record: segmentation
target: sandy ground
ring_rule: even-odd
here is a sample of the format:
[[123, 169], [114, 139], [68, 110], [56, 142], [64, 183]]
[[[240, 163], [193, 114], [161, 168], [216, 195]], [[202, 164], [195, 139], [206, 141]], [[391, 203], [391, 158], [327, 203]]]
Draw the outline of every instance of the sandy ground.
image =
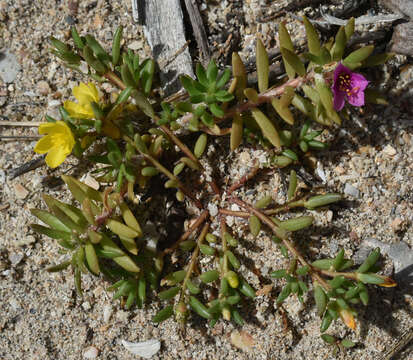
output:
[[[137, 359], [122, 346], [120, 340], [139, 341], [155, 338], [161, 340], [162, 350], [152, 359], [377, 359], [413, 326], [412, 288], [407, 278], [400, 278], [400, 286], [390, 289], [370, 288], [371, 304], [367, 309], [359, 308], [359, 320], [356, 332], [351, 332], [340, 323], [333, 325], [329, 332], [339, 337], [347, 337], [358, 343], [356, 347], [334, 356], [331, 348], [319, 339], [319, 321], [310, 295], [302, 307], [294, 297], [286, 301], [284, 315], [276, 308], [275, 301], [282, 283], [270, 281], [268, 273], [285, 263], [279, 252], [270, 242], [264, 231], [256, 240], [246, 235], [236, 251], [252, 260], [242, 271], [257, 290], [264, 285], [252, 271], [255, 266], [274, 287], [270, 294], [261, 296], [241, 314], [247, 319], [243, 329], [254, 338], [255, 344], [249, 351], [241, 351], [232, 345], [229, 338], [236, 326], [221, 322], [213, 330], [197, 317], [190, 320], [185, 334], [181, 334], [177, 325], [171, 320], [155, 326], [150, 320], [159, 308], [157, 300], [142, 310], [123, 311], [118, 302], [112, 302], [103, 280], [85, 276], [85, 294], [83, 299], [76, 298], [72, 276], [68, 272], [49, 274], [43, 270], [60, 256], [52, 240], [35, 235], [27, 225], [35, 220], [27, 209], [43, 206], [39, 195], [43, 192], [60, 197], [68, 196], [62, 185], [53, 187], [49, 178], [72, 171], [70, 164], [52, 171], [43, 167], [10, 181], [7, 171], [34, 158], [33, 149], [35, 141], [5, 141], [0, 142], [0, 359], [82, 359], [90, 345], [99, 350], [98, 359]], [[413, 106], [412, 95], [413, 67], [404, 57], [398, 56], [385, 69], [369, 72], [372, 83], [381, 87], [389, 99], [390, 106], [369, 106], [353, 115], [336, 135], [330, 150], [315, 155], [316, 181], [330, 191], [345, 192], [346, 200], [339, 206], [313, 213], [316, 219], [316, 228], [297, 237], [313, 259], [333, 255], [343, 246], [347, 256], [361, 256], [360, 251], [369, 238], [389, 245], [403, 242], [412, 248], [412, 204]], [[68, 38], [68, 27], [77, 18], [79, 33], [91, 32], [106, 45], [110, 43], [116, 27], [122, 23], [127, 42], [144, 54], [148, 50], [142, 38], [142, 30], [132, 22], [130, 1], [81, 1], [76, 14], [64, 1], [0, 1], [0, 45], [15, 55], [21, 67], [14, 82], [7, 84], [0, 82], [0, 120], [17, 121], [41, 121], [45, 113], [56, 114], [57, 108], [70, 94], [70, 90], [80, 79], [48, 53], [47, 37]], [[250, 57], [255, 31], [262, 31], [268, 47], [275, 46], [274, 35], [277, 19], [261, 21], [263, 14], [270, 15], [284, 4], [250, 0], [215, 2], [206, 7], [201, 3], [204, 19], [208, 24], [210, 45], [218, 49], [232, 31], [238, 38], [243, 57]], [[223, 160], [226, 173], [236, 177], [263, 153], [246, 146], [229, 157], [223, 149], [229, 145], [226, 139], [218, 139], [209, 147], [207, 160], [213, 165], [214, 161]], [[250, 184], [245, 193], [239, 193], [246, 201], [263, 192], [282, 192], [285, 175], [281, 173]], [[1, 135], [36, 135], [35, 128], [0, 127]], [[394, 275], [393, 260], [385, 255], [383, 262], [387, 275]], [[302, 28], [294, 26], [294, 20], [286, 16], [294, 35], [302, 35]], [[246, 222], [236, 220], [232, 228], [242, 234]], [[412, 346], [400, 355], [399, 359], [411, 359]], [[225, 52], [218, 61], [228, 64]], [[304, 11], [311, 16], [314, 9], [308, 8]], [[357, 30], [367, 31], [368, 27]]]

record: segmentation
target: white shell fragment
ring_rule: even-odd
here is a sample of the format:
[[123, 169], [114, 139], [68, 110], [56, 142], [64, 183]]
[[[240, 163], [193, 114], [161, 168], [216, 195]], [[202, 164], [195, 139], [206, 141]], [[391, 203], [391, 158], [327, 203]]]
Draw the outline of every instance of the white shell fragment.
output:
[[161, 344], [159, 340], [155, 339], [152, 339], [147, 341], [136, 343], [130, 342], [123, 340], [121, 340], [122, 344], [127, 350], [136, 355], [138, 355], [146, 359], [150, 358], [160, 350]]

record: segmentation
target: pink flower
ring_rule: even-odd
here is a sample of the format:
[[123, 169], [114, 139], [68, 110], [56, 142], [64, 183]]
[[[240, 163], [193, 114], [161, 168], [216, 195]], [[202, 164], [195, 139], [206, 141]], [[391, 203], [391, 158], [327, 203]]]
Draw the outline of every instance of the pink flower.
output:
[[342, 63], [339, 63], [336, 68], [334, 72], [334, 80], [332, 88], [334, 99], [334, 106], [335, 110], [340, 111], [344, 106], [346, 99], [352, 106], [363, 106], [365, 102], [364, 97], [364, 92], [369, 82], [361, 74], [352, 72], [349, 68], [345, 67]]

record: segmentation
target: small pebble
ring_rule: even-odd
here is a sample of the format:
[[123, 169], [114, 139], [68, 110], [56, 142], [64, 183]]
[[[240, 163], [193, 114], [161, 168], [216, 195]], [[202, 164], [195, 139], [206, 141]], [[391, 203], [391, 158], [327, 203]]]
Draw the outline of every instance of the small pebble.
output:
[[128, 45], [128, 47], [129, 49], [134, 50], [138, 50], [143, 48], [143, 46], [142, 41], [138, 41], [136, 40], [132, 42]]
[[51, 89], [50, 88], [49, 84], [45, 81], [39, 81], [37, 84], [37, 90], [40, 95], [44, 95], [44, 96], [49, 94]]
[[355, 187], [347, 183], [345, 184], [344, 193], [347, 195], [351, 196], [355, 198], [359, 198], [360, 193], [358, 189]]
[[24, 257], [24, 254], [20, 253], [11, 253], [9, 256], [9, 260], [12, 266], [16, 266], [21, 262]]
[[15, 194], [17, 198], [22, 200], [26, 198], [28, 196], [29, 192], [29, 191], [20, 184], [18, 183], [17, 183], [13, 184], [13, 185], [15, 192]]
[[96, 347], [92, 346], [91, 346], [87, 348], [86, 348], [84, 352], [83, 353], [83, 357], [86, 359], [95, 359], [99, 355], [99, 351]]
[[108, 323], [113, 313], [113, 310], [112, 306], [108, 304], [109, 305], [105, 305], [103, 311], [103, 319], [105, 323]]
[[82, 308], [86, 311], [90, 310], [91, 309], [91, 305], [90, 304], [88, 301], [86, 301], [82, 303]]
[[29, 245], [35, 242], [36, 240], [34, 236], [32, 235], [23, 235], [22, 238], [15, 242], [17, 246], [22, 246]]
[[386, 145], [383, 150], [383, 154], [384, 153], [389, 156], [395, 156], [397, 152], [395, 148], [394, 148], [390, 145]]

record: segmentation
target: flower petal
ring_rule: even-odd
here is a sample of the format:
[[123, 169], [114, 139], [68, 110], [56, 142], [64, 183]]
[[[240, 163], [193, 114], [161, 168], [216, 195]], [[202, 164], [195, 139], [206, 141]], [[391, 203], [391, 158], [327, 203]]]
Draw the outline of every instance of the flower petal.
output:
[[343, 74], [347, 74], [351, 76], [352, 74], [351, 70], [345, 66], [340, 62], [336, 67], [334, 71], [334, 84], [336, 84], [339, 76]]
[[71, 101], [65, 101], [64, 106], [64, 107], [67, 111], [71, 117], [83, 119], [89, 119], [94, 118], [94, 114], [91, 108], [84, 106], [81, 105]]
[[351, 95], [347, 98], [348, 101], [351, 105], [359, 107], [364, 105], [365, 104], [364, 93], [363, 91], [357, 91], [357, 92]]
[[54, 145], [53, 140], [51, 136], [47, 135], [39, 140], [36, 144], [34, 150], [35, 152], [39, 154], [43, 154], [49, 151]]
[[70, 154], [70, 151], [68, 151], [67, 147], [63, 146], [56, 146], [50, 150], [47, 155], [45, 160], [47, 165], [51, 168], [55, 168], [64, 162], [65, 158]]
[[352, 73], [351, 78], [351, 82], [352, 88], [356, 88], [356, 86], [359, 90], [360, 91], [364, 91], [366, 88], [369, 82], [369, 81], [366, 80], [364, 76], [358, 73]]
[[94, 84], [90, 83], [87, 85], [83, 83], [80, 83], [79, 86], [73, 88], [73, 94], [78, 101], [81, 106], [87, 105], [91, 102], [98, 102], [99, 100], [98, 92]]
[[61, 121], [60, 121], [53, 123], [48, 123], [50, 122], [40, 124], [38, 130], [39, 134], [53, 134], [58, 133], [62, 131], [61, 125], [58, 123], [61, 123]]
[[334, 108], [336, 111], [340, 111], [344, 106], [345, 102], [345, 93], [340, 91], [334, 91], [333, 89], [334, 96], [334, 100], [333, 98], [334, 104]]

